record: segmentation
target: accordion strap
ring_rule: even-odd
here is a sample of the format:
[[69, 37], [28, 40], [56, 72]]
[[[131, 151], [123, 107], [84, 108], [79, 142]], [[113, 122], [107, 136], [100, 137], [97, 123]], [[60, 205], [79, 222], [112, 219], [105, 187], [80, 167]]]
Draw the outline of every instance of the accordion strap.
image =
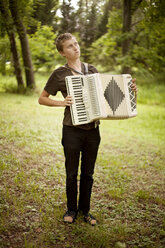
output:
[[74, 68], [69, 67], [68, 64], [65, 64], [64, 67], [65, 67], [71, 70], [71, 71], [75, 71], [73, 72], [77, 73], [81, 75], [88, 74], [88, 63], [83, 63], [85, 69], [84, 72], [86, 73], [83, 73], [74, 69]]
[[88, 63], [83, 63], [85, 69], [85, 73], [83, 74], [88, 74]]

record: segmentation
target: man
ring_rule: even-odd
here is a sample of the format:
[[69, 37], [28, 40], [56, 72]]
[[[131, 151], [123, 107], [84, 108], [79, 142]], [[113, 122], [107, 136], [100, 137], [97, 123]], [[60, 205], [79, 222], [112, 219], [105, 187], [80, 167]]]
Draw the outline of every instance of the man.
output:
[[[85, 125], [73, 126], [71, 118], [70, 107], [73, 102], [72, 96], [67, 95], [65, 80], [65, 77], [68, 76], [88, 73], [90, 74], [97, 73], [96, 67], [89, 65], [87, 71], [85, 65], [80, 60], [80, 47], [75, 37], [71, 33], [66, 33], [59, 36], [56, 41], [56, 47], [60, 54], [65, 57], [67, 64], [64, 66], [60, 67], [54, 71], [48, 80], [46, 85], [39, 98], [39, 104], [55, 107], [66, 107], [64, 113], [63, 126], [62, 143], [64, 150], [65, 159], [66, 179], [67, 210], [63, 217], [64, 222], [69, 223], [73, 223], [77, 216], [78, 211], [82, 213], [85, 221], [92, 225], [96, 225], [96, 219], [89, 213], [90, 207], [90, 201], [92, 189], [94, 168], [100, 141], [99, 124], [99, 120]], [[77, 205], [77, 179], [80, 156], [81, 154], [81, 169], [79, 193], [79, 200]], [[63, 101], [54, 100], [49, 98], [50, 95], [55, 95], [60, 90], [64, 98]], [[137, 90], [134, 81], [132, 85], [134, 91]]]

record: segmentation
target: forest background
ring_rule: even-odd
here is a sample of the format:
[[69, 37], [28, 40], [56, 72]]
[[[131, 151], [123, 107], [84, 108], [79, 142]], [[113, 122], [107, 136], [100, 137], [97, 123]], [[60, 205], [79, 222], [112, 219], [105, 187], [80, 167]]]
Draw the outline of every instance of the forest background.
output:
[[[0, 247], [5, 248], [100, 248], [165, 248], [165, 118], [165, 0], [77, 0], [75, 5], [73, 0], [0, 0]], [[93, 64], [102, 73], [130, 73], [136, 80], [138, 89], [137, 106], [138, 114], [136, 118], [130, 118], [126, 120], [101, 120], [100, 130], [101, 140], [95, 172], [91, 203], [91, 212], [99, 222], [95, 228], [86, 224], [80, 215], [73, 225], [65, 225], [62, 220], [66, 206], [64, 157], [61, 142], [61, 135], [63, 115], [63, 108], [49, 108], [38, 105], [38, 97], [53, 70], [65, 62], [56, 51], [55, 40], [58, 34], [71, 31], [77, 38], [81, 47], [81, 60]], [[59, 94], [54, 98], [61, 99]]]
[[[57, 0], [19, 0], [0, 0], [0, 35], [1, 39], [0, 44], [0, 71], [1, 75], [16, 75], [17, 83], [17, 89], [21, 90], [28, 87], [35, 88], [34, 72], [42, 72], [50, 73], [52, 70], [65, 62], [57, 52], [55, 45], [55, 39], [58, 34], [65, 32], [72, 32], [77, 38], [81, 47], [81, 54], [82, 60], [95, 65], [100, 72], [121, 73], [131, 73], [137, 77], [144, 78], [138, 83], [152, 82], [156, 82], [156, 84], [164, 84], [165, 66], [165, 24], [165, 18], [164, 14], [165, 8], [165, 1], [159, 0], [77, 0], [77, 5], [73, 4], [76, 1], [66, 0], [61, 1]], [[9, 84], [1, 83], [2, 90], [13, 87]]]

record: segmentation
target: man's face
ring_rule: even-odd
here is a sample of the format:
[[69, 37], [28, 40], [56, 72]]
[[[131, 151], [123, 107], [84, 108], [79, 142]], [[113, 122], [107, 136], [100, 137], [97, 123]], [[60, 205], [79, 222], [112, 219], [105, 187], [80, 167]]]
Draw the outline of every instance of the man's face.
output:
[[72, 37], [72, 38], [63, 42], [63, 50], [64, 51], [60, 52], [62, 56], [66, 57], [66, 59], [72, 60], [80, 57], [80, 48], [78, 43], [76, 39], [74, 38], [76, 37]]

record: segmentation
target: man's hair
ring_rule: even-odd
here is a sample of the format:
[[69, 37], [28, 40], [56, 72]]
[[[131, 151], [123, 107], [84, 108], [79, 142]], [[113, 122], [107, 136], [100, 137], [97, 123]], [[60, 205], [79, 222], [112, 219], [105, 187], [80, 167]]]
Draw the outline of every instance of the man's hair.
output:
[[56, 42], [56, 47], [59, 52], [62, 52], [63, 50], [63, 44], [65, 41], [70, 39], [74, 37], [71, 33], [63, 33], [65, 34], [61, 34], [57, 37]]

